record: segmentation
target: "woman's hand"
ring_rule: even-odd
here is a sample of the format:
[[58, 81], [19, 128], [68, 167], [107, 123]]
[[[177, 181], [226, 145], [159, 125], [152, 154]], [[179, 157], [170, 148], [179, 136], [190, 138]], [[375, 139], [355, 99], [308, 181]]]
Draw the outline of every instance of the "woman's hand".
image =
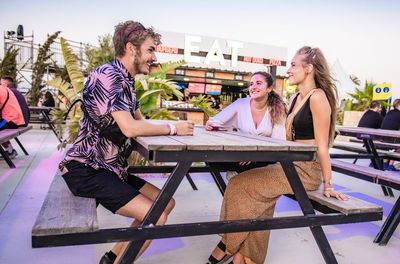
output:
[[212, 122], [213, 121], [207, 120], [206, 125], [205, 123], [205, 128], [207, 131], [211, 131], [215, 129], [214, 128]]
[[332, 197], [342, 201], [345, 201], [349, 199], [350, 198], [346, 195], [340, 192], [335, 191], [333, 188], [327, 188], [323, 190], [323, 194], [327, 197]]

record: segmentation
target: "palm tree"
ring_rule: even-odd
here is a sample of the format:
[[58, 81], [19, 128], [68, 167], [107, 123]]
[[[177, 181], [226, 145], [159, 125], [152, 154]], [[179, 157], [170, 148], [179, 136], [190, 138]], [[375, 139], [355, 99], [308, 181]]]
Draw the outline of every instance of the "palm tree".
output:
[[0, 62], [0, 76], [8, 76], [13, 78], [14, 80], [14, 87], [17, 87], [17, 78], [16, 80], [17, 74], [17, 70], [16, 57], [18, 53], [19, 50], [12, 47], [10, 47], [5, 53], [3, 58]]
[[361, 111], [363, 111], [369, 108], [370, 104], [372, 101], [373, 96], [374, 84], [371, 82], [366, 81], [365, 84], [364, 89], [356, 88], [354, 93], [348, 93], [352, 98], [356, 100], [356, 102], [352, 110]]

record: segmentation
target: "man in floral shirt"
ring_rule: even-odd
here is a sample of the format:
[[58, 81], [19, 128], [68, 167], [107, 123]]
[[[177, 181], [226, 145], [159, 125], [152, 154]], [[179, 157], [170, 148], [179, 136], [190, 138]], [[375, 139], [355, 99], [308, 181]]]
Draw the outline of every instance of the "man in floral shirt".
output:
[[[116, 26], [113, 39], [115, 50], [115, 59], [110, 62], [95, 69], [88, 77], [83, 92], [83, 103], [84, 115], [79, 124], [79, 132], [76, 140], [59, 167], [69, 188], [74, 195], [93, 198], [100, 204], [112, 212], [135, 219], [131, 226], [139, 226], [160, 191], [157, 187], [137, 177], [127, 177], [127, 158], [129, 154], [130, 138], [140, 136], [175, 135], [192, 135], [194, 123], [189, 121], [178, 122], [174, 125], [160, 124], [151, 123], [143, 119], [139, 109], [134, 87], [134, 75], [139, 74], [148, 74], [150, 65], [156, 61], [155, 51], [161, 36], [150, 28], [145, 28], [142, 24], [132, 21], [127, 21]], [[118, 243], [101, 258], [100, 263], [113, 263], [117, 255], [121, 255], [128, 243]], [[175, 205], [172, 199], [156, 224], [165, 224], [168, 215]], [[141, 253], [147, 248], [149, 241], [142, 248]]]

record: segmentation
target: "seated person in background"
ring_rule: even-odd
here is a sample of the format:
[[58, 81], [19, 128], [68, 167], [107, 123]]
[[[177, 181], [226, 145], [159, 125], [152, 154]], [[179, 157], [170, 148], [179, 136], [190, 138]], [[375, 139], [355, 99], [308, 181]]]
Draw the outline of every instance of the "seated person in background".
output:
[[[393, 109], [388, 112], [385, 116], [383, 120], [381, 125], [381, 129], [394, 130], [400, 130], [400, 99], [396, 99], [393, 103]], [[385, 170], [394, 171], [398, 171], [394, 166], [394, 161], [392, 160], [384, 160], [383, 165], [383, 166]]]
[[52, 94], [50, 93], [52, 92], [47, 91], [44, 96], [44, 103], [43, 101], [42, 106], [49, 107], [55, 107], [55, 101]]
[[[274, 80], [270, 74], [266, 72], [260, 71], [253, 74], [250, 81], [250, 85], [249, 90], [250, 98], [242, 98], [238, 99], [206, 122], [205, 130], [217, 130], [222, 127], [235, 127], [241, 132], [253, 135], [257, 135], [275, 138], [285, 140], [285, 123], [287, 110], [285, 104], [282, 99], [273, 89]], [[248, 162], [245, 161], [237, 163], [228, 162], [220, 163], [212, 163], [213, 167], [223, 170], [242, 172], [253, 168], [266, 166], [270, 163], [264, 162]]]
[[27, 126], [29, 124], [30, 116], [30, 111], [27, 103], [24, 96], [14, 87], [14, 80], [13, 78], [8, 76], [1, 77], [0, 84], [5, 86], [9, 88], [14, 94], [17, 99], [23, 114], [24, 119], [25, 123], [23, 126]]
[[220, 105], [219, 98], [213, 97], [215, 96], [210, 96], [210, 100], [211, 106], [213, 109], [217, 109], [218, 111], [220, 109]]
[[358, 124], [358, 127], [374, 128], [377, 129], [381, 128], [381, 124], [383, 119], [382, 115], [380, 114], [381, 108], [381, 103], [378, 101], [372, 101], [370, 105], [370, 109], [366, 111], [361, 118]]
[[[21, 108], [16, 97], [12, 91], [4, 85], [0, 85], [0, 130], [7, 129], [14, 129], [25, 125], [25, 123]], [[2, 147], [7, 151], [10, 158], [14, 158], [17, 154], [16, 150], [12, 146], [9, 141], [2, 144]]]

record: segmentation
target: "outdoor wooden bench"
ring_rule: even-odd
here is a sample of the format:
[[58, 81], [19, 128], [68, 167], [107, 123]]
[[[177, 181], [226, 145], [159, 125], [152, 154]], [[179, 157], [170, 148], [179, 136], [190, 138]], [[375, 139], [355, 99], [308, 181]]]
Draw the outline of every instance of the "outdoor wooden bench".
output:
[[1, 131], [0, 130], [0, 152], [2, 156], [9, 166], [11, 168], [15, 168], [15, 165], [10, 158], [7, 151], [1, 145], [2, 144], [12, 139], [14, 139], [17, 143], [25, 155], [29, 155], [28, 153], [18, 138], [17, 137], [33, 128], [31, 127], [33, 126], [28, 126], [24, 127], [21, 127], [13, 129], [5, 129]]
[[74, 245], [85, 244], [81, 239], [79, 234], [97, 232], [99, 229], [97, 218], [96, 203], [95, 199], [74, 196], [70, 191], [61, 175], [60, 171], [58, 170], [51, 184], [35, 223], [32, 229], [32, 248], [42, 247], [55, 246], [59, 245], [48, 238], [50, 237], [56, 240], [59, 235], [70, 239], [70, 243], [61, 245]]
[[[339, 160], [331, 159], [332, 170], [341, 173], [384, 186], [400, 190], [400, 173], [391, 171], [384, 171], [370, 167], [362, 166]], [[398, 225], [400, 221], [400, 196], [395, 203], [389, 215], [377, 236], [374, 241], [375, 242], [381, 245], [386, 245]]]
[[[332, 145], [333, 148], [342, 150], [350, 152], [361, 153], [366, 154], [367, 152], [365, 148], [362, 144], [353, 142], [334, 142], [333, 147]], [[379, 156], [386, 159], [390, 159], [400, 161], [400, 153], [396, 152], [386, 151], [388, 150], [377, 149]]]
[[[400, 144], [391, 143], [379, 141], [378, 140], [374, 140], [375, 147], [378, 149], [385, 150], [396, 149], [400, 149]], [[364, 144], [363, 140], [354, 138], [350, 138], [349, 142], [359, 143]]]
[[[374, 241], [375, 243], [379, 243], [379, 245], [386, 245], [389, 241], [392, 235], [396, 229], [400, 222], [400, 196], [399, 196], [391, 210], [380, 231], [376, 237]], [[396, 172], [386, 172], [382, 174], [379, 174], [377, 178], [377, 183], [390, 187], [397, 190], [400, 190], [400, 173]]]
[[[98, 223], [95, 199], [74, 196], [70, 191], [62, 177], [60, 171], [57, 171], [32, 229], [32, 246], [33, 248], [101, 243], [115, 241], [125, 241], [123, 233], [116, 238], [108, 240], [107, 237], [111, 232], [123, 232], [124, 228], [116, 229], [100, 229]], [[342, 224], [349, 223], [370, 221], [374, 221], [382, 219], [382, 207], [373, 204], [356, 198], [351, 197], [349, 201], [344, 202], [336, 199], [325, 197], [320, 190], [307, 192], [313, 206], [317, 210], [323, 213], [337, 213], [340, 219], [342, 214], [348, 216], [341, 221], [336, 220], [333, 222]], [[130, 172], [134, 173], [170, 172], [173, 166], [139, 166], [137, 167], [130, 167]], [[204, 166], [193, 166], [190, 172], [209, 172], [210, 167]], [[295, 199], [294, 195], [288, 195], [289, 198]]]

